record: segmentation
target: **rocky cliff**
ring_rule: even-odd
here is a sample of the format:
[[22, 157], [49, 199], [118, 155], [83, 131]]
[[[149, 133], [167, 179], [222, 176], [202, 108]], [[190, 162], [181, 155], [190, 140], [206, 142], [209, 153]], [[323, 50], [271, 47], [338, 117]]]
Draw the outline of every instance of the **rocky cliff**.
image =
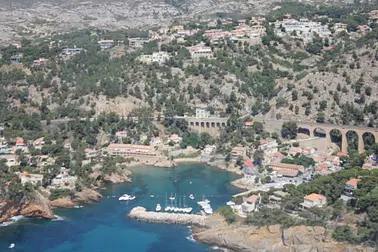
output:
[[0, 223], [8, 220], [14, 216], [21, 215], [29, 217], [40, 217], [50, 219], [54, 219], [55, 217], [48, 200], [38, 191], [34, 191], [34, 192], [17, 202], [12, 201], [8, 201], [2, 202], [0, 209]]
[[215, 215], [207, 219], [207, 229], [194, 228], [194, 238], [199, 241], [211, 245], [215, 245], [227, 248], [233, 251], [243, 252], [262, 251], [286, 252], [312, 251], [316, 251], [342, 252], [347, 251], [351, 252], [374, 251], [373, 249], [365, 248], [358, 246], [354, 246], [347, 244], [335, 242], [330, 238], [330, 234], [322, 227], [295, 226], [285, 229], [278, 225], [259, 228], [241, 224], [229, 225], [223, 221], [221, 216]]
[[117, 184], [118, 183], [122, 183], [131, 182], [131, 180], [129, 177], [131, 174], [132, 173], [128, 170], [127, 169], [120, 171], [120, 172], [108, 174], [104, 175], [104, 180], [109, 182]]

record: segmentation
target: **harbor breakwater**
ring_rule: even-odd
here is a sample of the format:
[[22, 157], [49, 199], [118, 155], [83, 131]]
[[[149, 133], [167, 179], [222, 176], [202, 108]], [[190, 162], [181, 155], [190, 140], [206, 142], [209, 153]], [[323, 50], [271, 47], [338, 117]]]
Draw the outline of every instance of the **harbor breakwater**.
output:
[[128, 215], [130, 217], [138, 220], [157, 223], [172, 224], [192, 225], [205, 226], [206, 216], [195, 214], [179, 214], [173, 213], [155, 212], [147, 211], [146, 208], [138, 206], [132, 209]]

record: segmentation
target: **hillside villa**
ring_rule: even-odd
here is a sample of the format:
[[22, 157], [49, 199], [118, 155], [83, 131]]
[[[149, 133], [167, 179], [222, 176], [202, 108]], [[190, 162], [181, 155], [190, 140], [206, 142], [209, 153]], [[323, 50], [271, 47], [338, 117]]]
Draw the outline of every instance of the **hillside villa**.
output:
[[301, 204], [304, 209], [307, 209], [313, 207], [321, 207], [326, 206], [327, 202], [327, 200], [326, 196], [314, 193], [311, 194], [304, 197], [304, 202], [302, 203]]
[[38, 183], [42, 184], [43, 179], [43, 175], [41, 174], [30, 174], [30, 173], [26, 171], [22, 172], [24, 173], [18, 172], [18, 175], [21, 180], [21, 184], [23, 185], [27, 183], [32, 183], [30, 184], [37, 185]]

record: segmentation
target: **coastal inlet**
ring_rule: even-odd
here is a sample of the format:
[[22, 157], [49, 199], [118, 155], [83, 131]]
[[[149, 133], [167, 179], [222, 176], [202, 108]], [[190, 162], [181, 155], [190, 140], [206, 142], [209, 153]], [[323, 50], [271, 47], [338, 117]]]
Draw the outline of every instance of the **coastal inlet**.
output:
[[[238, 190], [229, 183], [239, 177], [235, 174], [201, 164], [192, 164], [181, 164], [174, 168], [166, 168], [146, 167], [132, 168], [131, 183], [108, 186], [106, 190], [100, 191], [104, 198], [97, 203], [91, 204], [78, 209], [56, 209], [55, 214], [62, 217], [55, 221], [25, 218], [9, 226], [0, 228], [0, 251], [6, 251], [11, 243], [15, 243], [15, 251], [42, 252], [62, 252], [69, 251], [92, 252], [112, 251], [143, 252], [151, 251], [156, 252], [175, 252], [183, 250], [193, 252], [209, 252], [209, 246], [190, 240], [191, 233], [186, 224], [180, 225], [174, 225], [151, 223], [130, 218], [127, 214], [135, 207], [141, 206], [155, 213], [157, 204], [161, 204], [162, 208], [161, 213], [164, 213], [166, 194], [176, 194], [176, 198], [186, 196], [186, 205], [193, 208], [190, 217], [198, 214], [202, 208], [196, 203], [202, 200], [202, 194], [211, 201], [211, 206], [215, 212], [217, 208], [225, 205]], [[118, 201], [119, 197], [124, 194], [134, 195], [136, 199], [129, 201]], [[191, 193], [195, 196], [194, 200], [188, 199]]]

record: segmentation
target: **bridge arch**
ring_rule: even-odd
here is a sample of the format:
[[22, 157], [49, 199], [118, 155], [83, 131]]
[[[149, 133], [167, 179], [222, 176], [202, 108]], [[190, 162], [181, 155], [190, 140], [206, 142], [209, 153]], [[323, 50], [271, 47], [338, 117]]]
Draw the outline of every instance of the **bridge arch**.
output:
[[303, 127], [298, 127], [297, 133], [305, 134], [309, 136], [309, 137], [311, 136], [311, 132], [310, 129]]
[[215, 127], [215, 123], [213, 121], [211, 124], [211, 127]]
[[195, 122], [195, 126], [199, 127], [200, 126], [199, 122]]
[[377, 139], [376, 139], [374, 134], [370, 132], [364, 132], [363, 134], [362, 132], [362, 137], [364, 148], [365, 149], [369, 149], [369, 147], [370, 147], [375, 143]]
[[194, 126], [194, 122], [190, 122], [190, 125], [193, 126]]
[[203, 127], [205, 126], [205, 123], [203, 122], [200, 123], [202, 128]]
[[313, 134], [316, 137], [326, 138], [327, 137], [327, 133], [325, 129], [324, 131], [324, 129], [320, 127], [316, 127], [315, 129], [314, 127]]
[[216, 124], [217, 127], [220, 127], [221, 125], [218, 121]]
[[227, 126], [226, 125], [226, 123], [222, 122], [221, 125], [223, 127]]
[[338, 129], [332, 129], [329, 131], [329, 135], [331, 143], [335, 143], [340, 149], [341, 151], [342, 149], [343, 140], [344, 141], [346, 140], [344, 139], [343, 138], [342, 132]]
[[359, 136], [357, 132], [353, 130], [348, 130], [346, 133], [346, 137], [348, 153], [352, 149], [357, 150], [359, 149], [359, 145], [361, 145], [364, 143], [359, 142]]
[[206, 122], [206, 128], [209, 128], [210, 127], [210, 123], [208, 122]]

